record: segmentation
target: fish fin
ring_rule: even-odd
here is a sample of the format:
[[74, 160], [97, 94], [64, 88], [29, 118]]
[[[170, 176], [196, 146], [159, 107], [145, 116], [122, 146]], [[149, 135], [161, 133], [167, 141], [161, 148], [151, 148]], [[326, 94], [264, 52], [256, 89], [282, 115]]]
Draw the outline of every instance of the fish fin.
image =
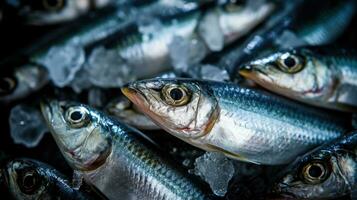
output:
[[79, 190], [82, 185], [83, 179], [83, 173], [80, 171], [74, 170], [73, 173], [72, 182], [72, 186], [75, 190]]
[[251, 163], [259, 165], [261, 165], [261, 163], [254, 161], [248, 159], [241, 155], [230, 152], [222, 148], [209, 144], [206, 145], [208, 151], [209, 150], [215, 152], [219, 152], [224, 154], [226, 156], [230, 158], [235, 160], [239, 160], [245, 162]]

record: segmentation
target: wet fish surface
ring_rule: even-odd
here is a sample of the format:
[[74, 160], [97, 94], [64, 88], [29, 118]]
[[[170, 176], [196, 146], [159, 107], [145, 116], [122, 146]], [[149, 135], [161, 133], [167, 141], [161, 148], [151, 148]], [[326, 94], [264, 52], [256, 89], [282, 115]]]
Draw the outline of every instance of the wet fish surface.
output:
[[317, 106], [352, 112], [356, 111], [357, 103], [357, 55], [353, 50], [339, 49], [331, 49], [331, 47], [305, 47], [296, 49], [276, 52], [264, 57], [256, 59], [241, 67], [240, 72], [241, 75], [256, 82], [261, 86], [269, 90], [291, 98]]
[[204, 150], [221, 152], [230, 158], [262, 164], [273, 165], [285, 164], [293, 160], [298, 155], [312, 148], [339, 137], [350, 127], [350, 122], [345, 122], [337, 116], [329, 115], [323, 111], [301, 105], [279, 97], [270, 95], [264, 92], [243, 87], [234, 84], [186, 79], [154, 79], [134, 82], [122, 88], [122, 92], [143, 112], [160, 126], [168, 132], [185, 141]]
[[177, 168], [167, 159], [156, 151], [152, 143], [145, 139], [141, 133], [125, 125], [118, 121], [114, 120], [95, 110], [82, 104], [71, 104], [61, 103], [57, 101], [52, 101], [42, 105], [42, 110], [53, 135], [65, 158], [75, 171], [83, 175], [84, 180], [95, 186], [110, 199], [117, 199], [119, 195], [122, 199], [208, 199], [206, 195], [196, 184]]
[[[282, 172], [283, 176], [276, 184], [274, 188], [274, 192], [283, 196], [301, 199], [334, 199], [345, 196], [351, 196], [356, 190], [357, 150], [357, 132], [354, 131], [328, 144], [322, 146], [303, 156], [299, 157], [284, 170]], [[352, 200], [356, 198], [356, 196], [352, 196]]]
[[6, 184], [10, 192], [14, 198], [19, 200], [42, 199], [59, 199], [82, 200], [89, 199], [93, 200], [96, 199], [105, 199], [98, 196], [93, 193], [87, 193], [73, 189], [70, 185], [69, 181], [61, 174], [53, 168], [41, 162], [30, 159], [14, 159], [10, 161], [6, 164], [6, 167], [3, 171], [6, 180]]

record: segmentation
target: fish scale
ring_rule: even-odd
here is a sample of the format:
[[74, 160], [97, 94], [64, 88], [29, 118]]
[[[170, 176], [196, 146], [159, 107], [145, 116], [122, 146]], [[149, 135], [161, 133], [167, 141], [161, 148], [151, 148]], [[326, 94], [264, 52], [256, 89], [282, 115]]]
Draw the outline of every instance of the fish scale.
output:
[[[289, 163], [297, 156], [317, 146], [337, 138], [350, 128], [350, 123], [347, 117], [336, 113], [332, 113], [296, 103], [284, 98], [258, 90], [242, 87], [236, 84], [189, 79], [150, 79], [131, 83], [122, 89], [125, 95], [144, 113], [169, 133], [195, 146], [207, 151], [218, 151], [234, 159], [261, 164], [276, 165]], [[164, 89], [168, 87], [184, 87], [190, 95], [184, 105], [172, 106], [166, 100]]]
[[[68, 123], [64, 122], [66, 114], [64, 110], [60, 107], [57, 101], [41, 106], [47, 122], [53, 122], [49, 124], [52, 133], [67, 161], [75, 170], [83, 174], [83, 179], [95, 186], [110, 199], [117, 199], [118, 195], [123, 198], [146, 199], [161, 199], [165, 200], [182, 199], [206, 199], [208, 198], [199, 185], [193, 180], [189, 179], [185, 173], [164, 153], [159, 153], [159, 149], [141, 133], [91, 108], [81, 104], [76, 105], [88, 111], [88, 117], [91, 122], [84, 125], [83, 130], [76, 128], [67, 127]], [[76, 143], [75, 148], [80, 146], [81, 152], [89, 152], [88, 159], [93, 162], [98, 154], [101, 156], [106, 156], [104, 162], [95, 162], [90, 165], [90, 170], [84, 170], [78, 166], [78, 161], [81, 166], [86, 167], [86, 155], [74, 151], [74, 155], [68, 154], [72, 142]], [[78, 134], [83, 136], [85, 142], [71, 138]], [[68, 104], [67, 110], [78, 107]], [[104, 149], [110, 150], [109, 154], [104, 153]], [[83, 145], [83, 143], [91, 143], [92, 145]], [[95, 147], [99, 145], [102, 148], [94, 148], [90, 146]], [[108, 140], [108, 144], [104, 143]], [[77, 166], [73, 164], [77, 162]]]

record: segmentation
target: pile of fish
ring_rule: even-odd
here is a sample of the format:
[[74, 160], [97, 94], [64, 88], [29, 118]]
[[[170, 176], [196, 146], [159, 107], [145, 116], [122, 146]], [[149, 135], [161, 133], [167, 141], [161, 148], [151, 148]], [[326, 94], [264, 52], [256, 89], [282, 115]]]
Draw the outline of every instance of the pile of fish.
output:
[[208, 199], [212, 200], [263, 199], [357, 199], [357, 83], [357, 42], [356, 38], [357, 0], [297, 0], [293, 1], [279, 0], [72, 0], [6, 0], [0, 4], [0, 27], [4, 27], [12, 20], [29, 29], [40, 28], [45, 31], [0, 59], [0, 104], [3, 122], [0, 139], [0, 189], [4, 199], [108, 199], [113, 200], [156, 199], [165, 200]]

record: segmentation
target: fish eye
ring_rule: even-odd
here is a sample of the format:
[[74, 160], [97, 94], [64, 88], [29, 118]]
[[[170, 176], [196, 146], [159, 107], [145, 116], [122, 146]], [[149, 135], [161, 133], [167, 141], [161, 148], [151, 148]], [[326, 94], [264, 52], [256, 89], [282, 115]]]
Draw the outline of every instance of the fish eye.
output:
[[304, 165], [302, 169], [302, 177], [305, 182], [311, 184], [316, 184], [320, 183], [324, 181], [329, 177], [330, 173], [330, 169], [328, 166], [328, 165], [321, 161], [314, 161]]
[[19, 187], [22, 192], [28, 194], [32, 194], [40, 187], [41, 181], [38, 174], [35, 170], [32, 170], [28, 171], [21, 176], [19, 177], [18, 182], [20, 187]]
[[295, 55], [293, 55], [289, 53], [284, 53], [286, 54], [281, 55], [277, 62], [279, 69], [283, 71], [284, 72], [294, 74], [292, 73], [296, 73], [302, 70], [303, 68], [303, 59]]
[[43, 7], [47, 10], [53, 11], [57, 11], [63, 8], [64, 6], [64, 0], [42, 0]]
[[187, 104], [190, 98], [190, 96], [187, 89], [183, 86], [173, 85], [166, 85], [162, 90], [162, 95], [164, 96], [164, 100], [170, 105], [177, 106], [182, 106]]
[[66, 119], [72, 127], [78, 128], [82, 127], [88, 123], [88, 112], [84, 107], [78, 106], [74, 106], [76, 107], [71, 107], [67, 110], [66, 115]]
[[2, 77], [4, 78], [0, 78], [0, 95], [4, 95], [9, 94], [12, 92], [13, 92], [17, 85], [17, 82], [15, 78], [9, 77]]

